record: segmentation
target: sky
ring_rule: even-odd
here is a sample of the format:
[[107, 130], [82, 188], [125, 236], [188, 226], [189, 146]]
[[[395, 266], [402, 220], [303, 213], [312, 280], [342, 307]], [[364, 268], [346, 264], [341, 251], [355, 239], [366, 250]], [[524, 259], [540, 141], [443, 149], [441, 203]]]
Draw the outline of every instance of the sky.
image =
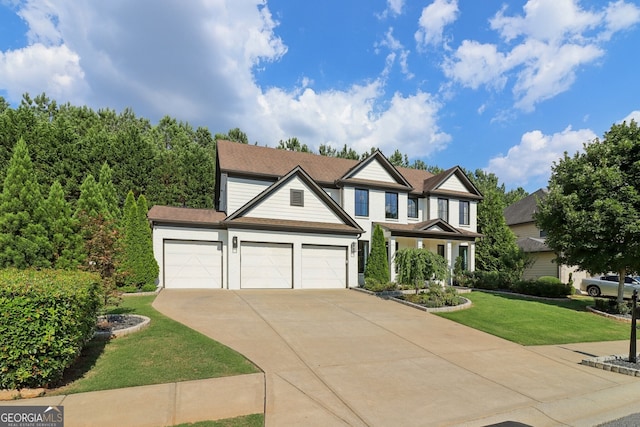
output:
[[322, 143], [339, 149], [346, 145], [361, 153], [377, 147], [388, 157], [397, 149], [410, 158], [446, 169], [454, 165], [495, 173], [508, 190], [523, 186], [529, 193], [547, 185], [552, 165], [566, 153], [573, 154], [618, 123], [640, 119], [640, 83], [638, 79], [640, 35], [640, 3], [630, 0], [425, 0], [325, 0], [314, 2], [287, 0], [74, 0], [0, 0], [0, 95], [17, 107], [25, 92], [33, 96], [43, 93], [58, 102], [121, 111], [127, 107], [156, 124], [166, 114], [196, 127], [206, 127], [215, 135], [237, 127], [247, 134], [251, 143], [276, 147], [279, 141], [295, 137], [316, 152]]

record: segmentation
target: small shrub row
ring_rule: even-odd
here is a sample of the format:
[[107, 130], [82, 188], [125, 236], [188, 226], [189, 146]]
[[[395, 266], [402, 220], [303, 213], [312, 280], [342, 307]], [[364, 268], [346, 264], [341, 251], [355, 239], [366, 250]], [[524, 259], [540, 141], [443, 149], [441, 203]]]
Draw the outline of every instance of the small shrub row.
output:
[[[610, 314], [621, 315], [625, 316], [630, 315], [632, 311], [632, 307], [631, 303], [625, 301], [625, 302], [620, 303], [614, 298], [596, 298], [594, 307], [596, 310]], [[638, 308], [636, 312], [638, 315]]]
[[557, 278], [549, 276], [543, 276], [535, 280], [514, 280], [510, 273], [494, 271], [487, 272], [483, 271], [465, 272], [465, 282], [468, 286], [479, 289], [494, 290], [501, 290], [535, 296], [555, 298], [562, 297], [573, 294], [575, 290], [573, 286], [569, 284], [564, 284]]
[[0, 389], [17, 389], [27, 387], [43, 387], [61, 378], [63, 371], [75, 360], [83, 346], [92, 336], [95, 328], [97, 312], [100, 306], [99, 275], [87, 272], [47, 270], [23, 270], [7, 269], [0, 271]]
[[366, 278], [364, 288], [372, 292], [377, 292], [392, 291], [397, 289], [397, 285], [393, 282], [381, 282], [375, 279], [371, 278]]
[[444, 287], [438, 284], [430, 284], [427, 292], [416, 294], [403, 295], [405, 300], [430, 308], [436, 308], [450, 306], [456, 306], [462, 304], [464, 301], [462, 297], [458, 294], [456, 289], [448, 286]]

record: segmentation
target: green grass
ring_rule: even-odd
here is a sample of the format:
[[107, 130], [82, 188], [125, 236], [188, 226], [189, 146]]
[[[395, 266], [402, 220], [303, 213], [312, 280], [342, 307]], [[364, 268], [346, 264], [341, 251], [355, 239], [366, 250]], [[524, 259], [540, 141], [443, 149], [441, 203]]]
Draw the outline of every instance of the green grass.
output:
[[174, 427], [262, 427], [264, 424], [264, 414], [253, 414], [250, 415], [227, 419], [214, 421], [205, 421], [177, 425]]
[[63, 385], [49, 394], [67, 394], [110, 389], [238, 375], [258, 372], [257, 368], [240, 354], [217, 342], [161, 314], [151, 307], [154, 296], [138, 296], [124, 298], [122, 304], [109, 313], [135, 313], [151, 318], [150, 325], [142, 331], [107, 341], [92, 340], [86, 347], [77, 362], [65, 372]]
[[523, 345], [543, 345], [620, 340], [630, 339], [630, 324], [608, 319], [586, 311], [586, 306], [594, 306], [593, 298], [575, 296], [570, 300], [547, 301], [502, 294], [494, 294], [474, 291], [466, 296], [474, 303], [470, 309], [454, 312], [437, 314], [443, 317], [471, 327]]

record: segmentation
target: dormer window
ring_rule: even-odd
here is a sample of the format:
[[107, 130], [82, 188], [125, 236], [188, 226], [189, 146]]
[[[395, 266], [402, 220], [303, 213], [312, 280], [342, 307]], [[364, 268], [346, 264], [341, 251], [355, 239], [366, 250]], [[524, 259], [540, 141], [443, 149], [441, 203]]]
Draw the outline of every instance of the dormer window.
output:
[[290, 192], [290, 205], [293, 206], [304, 207], [304, 191], [302, 190], [291, 189]]

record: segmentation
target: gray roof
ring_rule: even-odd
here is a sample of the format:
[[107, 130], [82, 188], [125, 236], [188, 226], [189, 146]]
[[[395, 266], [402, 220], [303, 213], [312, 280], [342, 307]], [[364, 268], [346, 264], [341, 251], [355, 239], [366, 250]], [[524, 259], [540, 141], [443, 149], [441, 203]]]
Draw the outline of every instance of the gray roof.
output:
[[536, 211], [537, 205], [537, 201], [546, 197], [548, 190], [546, 189], [540, 189], [528, 196], [504, 209], [504, 217], [508, 226], [533, 222], [533, 215]]
[[540, 252], [548, 252], [552, 250], [546, 245], [544, 238], [524, 237], [517, 240], [518, 247], [522, 249], [525, 253]]

